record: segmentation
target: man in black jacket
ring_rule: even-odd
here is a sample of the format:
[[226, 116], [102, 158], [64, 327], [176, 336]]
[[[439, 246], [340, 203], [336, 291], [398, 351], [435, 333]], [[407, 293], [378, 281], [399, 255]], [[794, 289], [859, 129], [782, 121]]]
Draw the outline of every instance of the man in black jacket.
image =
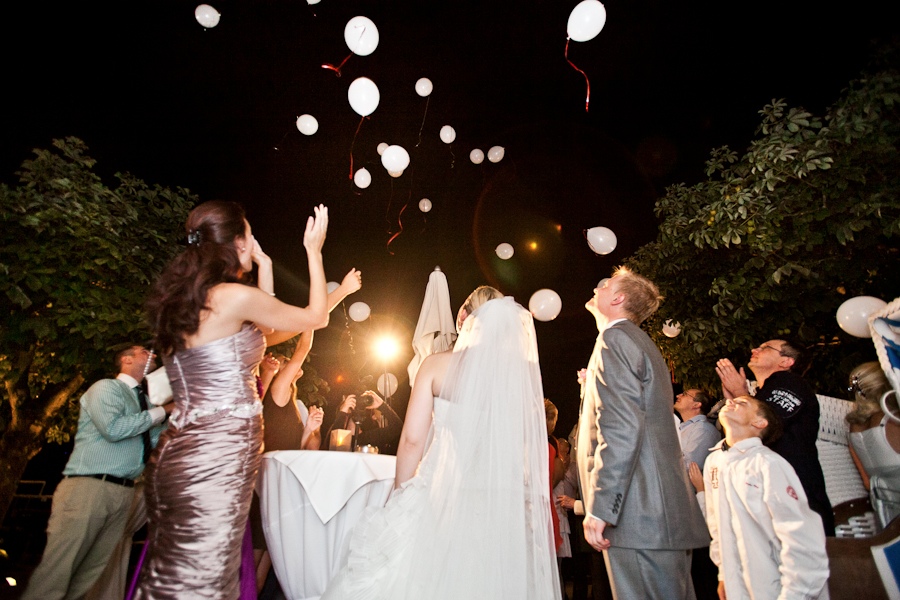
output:
[[[826, 490], [824, 476], [818, 458], [816, 442], [818, 436], [820, 408], [815, 393], [807, 382], [792, 370], [801, 362], [802, 350], [798, 345], [777, 339], [771, 340], [752, 350], [748, 366], [756, 377], [757, 389], [754, 396], [769, 403], [782, 420], [784, 427], [783, 436], [770, 446], [791, 464], [802, 483], [812, 509], [821, 516], [826, 535], [834, 537], [835, 533], [834, 515]], [[744, 368], [737, 370], [729, 359], [720, 359], [717, 363], [716, 370], [721, 380], [724, 397], [729, 399], [749, 393]]]

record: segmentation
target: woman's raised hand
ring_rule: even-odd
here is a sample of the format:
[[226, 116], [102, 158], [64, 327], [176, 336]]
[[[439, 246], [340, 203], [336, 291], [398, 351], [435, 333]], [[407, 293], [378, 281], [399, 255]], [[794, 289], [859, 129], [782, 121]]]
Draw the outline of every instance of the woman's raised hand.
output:
[[321, 204], [314, 208], [314, 216], [309, 217], [304, 234], [303, 243], [308, 252], [321, 252], [326, 235], [328, 222], [328, 208]]
[[262, 250], [258, 241], [253, 237], [251, 253], [251, 260], [258, 265], [263, 266], [272, 262], [270, 257]]
[[339, 408], [339, 411], [348, 414], [355, 410], [357, 400], [355, 395], [351, 394], [344, 397], [342, 402]]
[[361, 289], [362, 284], [361, 279], [362, 279], [360, 271], [354, 268], [352, 268], [343, 279], [341, 285], [347, 292], [348, 295]]
[[371, 404], [365, 408], [373, 410], [379, 408], [384, 402], [382, 398], [375, 392], [371, 390], [367, 390], [360, 395], [363, 397], [367, 397], [371, 398]]
[[320, 429], [323, 422], [324, 412], [321, 408], [314, 406], [309, 409], [309, 414], [306, 425], [306, 431], [314, 432]]

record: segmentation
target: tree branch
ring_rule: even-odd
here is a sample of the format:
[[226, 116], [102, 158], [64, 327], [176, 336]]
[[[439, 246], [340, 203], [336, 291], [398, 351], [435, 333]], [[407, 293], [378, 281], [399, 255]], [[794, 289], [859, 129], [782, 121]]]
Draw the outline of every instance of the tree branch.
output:
[[27, 406], [31, 396], [28, 384], [28, 378], [35, 354], [35, 345], [30, 345], [27, 350], [20, 350], [16, 353], [11, 370], [4, 379], [4, 383], [9, 400], [11, 413], [9, 428], [14, 429], [20, 424], [21, 416], [21, 407]]
[[81, 373], [78, 373], [69, 380], [59, 385], [52, 393], [49, 398], [43, 406], [44, 415], [50, 416], [54, 414], [63, 407], [69, 399], [79, 388], [84, 383], [85, 379]]

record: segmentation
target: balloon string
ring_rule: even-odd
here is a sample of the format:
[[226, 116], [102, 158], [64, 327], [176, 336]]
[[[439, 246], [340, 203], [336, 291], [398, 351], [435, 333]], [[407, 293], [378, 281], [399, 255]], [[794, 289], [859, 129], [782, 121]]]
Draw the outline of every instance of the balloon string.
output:
[[452, 149], [452, 143], [450, 144], [451, 160], [451, 167], [449, 168], [453, 169], [455, 165], [455, 154]]
[[391, 189], [387, 205], [385, 216], [385, 221], [388, 232], [390, 234], [391, 221], [389, 217], [394, 191], [394, 177], [390, 177]]
[[352, 333], [350, 325], [350, 319], [346, 305], [346, 304], [343, 300], [341, 304], [345, 321], [345, 332], [344, 332], [347, 337], [348, 343], [348, 347], [350, 351], [351, 355], [355, 355], [356, 353], [353, 343]]
[[583, 70], [579, 69], [568, 57], [568, 53], [569, 45], [570, 38], [567, 37], [565, 49], [565, 53], [564, 54], [567, 62], [577, 71], [582, 74], [586, 82], [587, 86], [586, 100], [585, 107], [587, 113], [589, 109], [590, 93], [590, 83], [588, 77]]
[[354, 145], [362, 124], [366, 117], [362, 116], [359, 123], [352, 142], [351, 141], [350, 154], [350, 166], [349, 179], [352, 181], [354, 177], [354, 170], [353, 151]]
[[427, 115], [428, 108], [430, 100], [430, 95], [426, 100], [426, 105], [424, 113], [422, 122], [418, 136], [418, 140], [415, 146], [416, 147], [420, 146], [422, 133]]
[[341, 69], [345, 64], [353, 55], [352, 51], [340, 64], [336, 67], [331, 64], [325, 64], [321, 65], [322, 68], [331, 70], [335, 72], [337, 77], [341, 77]]
[[406, 203], [398, 215], [398, 222], [399, 230], [394, 234], [390, 238], [387, 243], [387, 247], [389, 254], [393, 256], [395, 254], [390, 249], [390, 244], [403, 232], [402, 217], [403, 212], [407, 209], [408, 203]]
[[273, 149], [277, 151], [281, 148], [278, 147], [283, 143], [290, 131], [288, 130], [281, 139], [278, 143], [277, 145], [273, 146]]

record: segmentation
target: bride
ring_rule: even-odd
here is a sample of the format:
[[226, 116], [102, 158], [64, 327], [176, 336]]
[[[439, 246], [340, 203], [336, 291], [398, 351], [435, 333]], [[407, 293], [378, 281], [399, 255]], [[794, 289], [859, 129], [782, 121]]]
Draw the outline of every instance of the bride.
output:
[[321, 600], [385, 599], [389, 600], [485, 598], [498, 599], [558, 599], [560, 595], [550, 511], [548, 451], [542, 387], [532, 316], [511, 298], [504, 298], [495, 288], [479, 287], [461, 308], [462, 328], [453, 351], [429, 356], [417, 372], [398, 451], [395, 489], [386, 506], [363, 519], [352, 534], [348, 563], [330, 584]]

